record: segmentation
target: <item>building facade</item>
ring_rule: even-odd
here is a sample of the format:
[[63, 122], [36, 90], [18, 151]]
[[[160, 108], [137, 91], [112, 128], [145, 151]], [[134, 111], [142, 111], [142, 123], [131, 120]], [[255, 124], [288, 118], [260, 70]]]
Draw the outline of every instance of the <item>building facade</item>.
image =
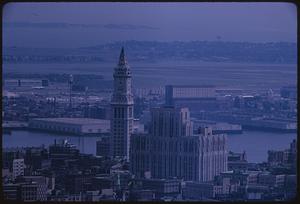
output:
[[15, 179], [19, 176], [23, 176], [24, 174], [25, 166], [24, 159], [14, 159], [13, 162], [13, 178]]
[[108, 120], [99, 119], [85, 118], [35, 118], [29, 121], [29, 126], [27, 126], [31, 129], [43, 131], [55, 132], [69, 134], [84, 135], [95, 134], [100, 135], [98, 134], [108, 135], [110, 131], [110, 121]]
[[181, 184], [181, 180], [177, 179], [135, 179], [134, 183], [135, 182], [141, 189], [150, 190], [152, 190], [154, 194], [156, 199], [159, 199], [163, 197], [176, 197], [180, 194], [181, 194], [182, 189]]
[[101, 137], [96, 143], [96, 155], [99, 156], [108, 157], [110, 153], [110, 141], [109, 143], [110, 138], [108, 137]]
[[168, 105], [173, 105], [176, 107], [187, 107], [192, 111], [209, 110], [217, 109], [216, 91], [214, 86], [208, 85], [197, 86], [179, 85], [167, 85], [165, 88], [165, 104]]
[[213, 135], [211, 128], [206, 128], [202, 130], [201, 134], [197, 135], [192, 134], [193, 127], [190, 121], [188, 109], [184, 108], [180, 109], [169, 107], [165, 108], [156, 108], [152, 110], [152, 115], [151, 130], [149, 134], [133, 134], [131, 144], [131, 170], [134, 175], [138, 177], [143, 177], [145, 172], [150, 172], [152, 177], [162, 179], [175, 178], [191, 181], [209, 181], [213, 180], [214, 176], [218, 175], [222, 172], [227, 170], [227, 160], [226, 135]]
[[113, 78], [114, 76], [114, 90], [111, 102], [111, 137], [110, 145], [111, 147], [111, 157], [120, 157], [129, 160], [130, 138], [132, 132], [133, 126], [133, 99], [131, 79], [132, 78], [131, 73], [130, 67], [128, 65], [125, 57], [124, 48], [122, 48], [118, 64], [114, 71]]
[[24, 176], [23, 178], [26, 183], [30, 183], [33, 184], [33, 183], [37, 185], [37, 195], [36, 200], [41, 201], [46, 201], [47, 199], [47, 178], [44, 176]]
[[213, 198], [215, 197], [214, 188], [214, 184], [212, 183], [204, 183], [194, 182], [188, 181], [187, 183], [186, 181], [185, 187], [183, 193], [184, 198], [194, 199], [201, 200], [209, 198]]

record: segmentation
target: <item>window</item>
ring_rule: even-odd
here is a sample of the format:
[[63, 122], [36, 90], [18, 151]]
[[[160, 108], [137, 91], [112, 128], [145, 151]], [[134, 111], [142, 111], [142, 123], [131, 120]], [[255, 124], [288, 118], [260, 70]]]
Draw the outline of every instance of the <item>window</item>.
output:
[[124, 108], [121, 108], [121, 118], [124, 118]]
[[133, 113], [132, 107], [129, 107], [129, 116], [131, 119], [132, 115], [132, 111]]

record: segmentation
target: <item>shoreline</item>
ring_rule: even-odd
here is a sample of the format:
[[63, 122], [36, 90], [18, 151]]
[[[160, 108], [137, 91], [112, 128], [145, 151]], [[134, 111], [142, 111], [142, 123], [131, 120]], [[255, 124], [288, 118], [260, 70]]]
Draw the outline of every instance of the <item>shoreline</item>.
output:
[[[259, 163], [267, 160], [267, 150], [282, 150], [288, 148], [290, 143], [292, 139], [297, 139], [297, 133], [274, 133], [258, 131], [243, 131], [243, 134], [227, 134], [228, 140], [227, 146], [229, 151], [237, 152], [241, 152], [246, 151], [249, 163]], [[21, 146], [39, 146], [43, 144], [46, 146], [53, 143], [55, 139], [67, 139], [79, 149], [83, 153], [96, 155], [96, 141], [102, 137], [87, 136], [87, 137], [82, 136], [66, 135], [52, 133], [34, 132], [29, 131], [25, 130], [15, 130], [10, 134], [3, 134], [3, 148], [7, 148]], [[277, 144], [274, 147], [273, 144]]]

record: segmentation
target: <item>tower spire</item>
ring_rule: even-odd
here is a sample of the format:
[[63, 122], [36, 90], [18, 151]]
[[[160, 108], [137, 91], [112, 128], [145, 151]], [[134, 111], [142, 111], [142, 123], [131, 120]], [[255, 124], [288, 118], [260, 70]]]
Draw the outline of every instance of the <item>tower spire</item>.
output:
[[131, 81], [131, 73], [129, 65], [127, 63], [124, 50], [124, 47], [122, 47], [119, 59], [118, 65], [115, 67], [113, 75], [114, 79], [114, 90], [112, 95], [111, 104], [111, 125], [115, 128], [111, 128], [112, 137], [110, 141], [111, 147], [111, 156], [115, 158], [119, 157], [124, 158], [129, 162], [129, 158], [130, 138], [132, 133], [133, 115], [133, 99]]
[[119, 59], [119, 61], [118, 65], [122, 66], [120, 65], [126, 65], [127, 63], [124, 50], [124, 47], [122, 47]]

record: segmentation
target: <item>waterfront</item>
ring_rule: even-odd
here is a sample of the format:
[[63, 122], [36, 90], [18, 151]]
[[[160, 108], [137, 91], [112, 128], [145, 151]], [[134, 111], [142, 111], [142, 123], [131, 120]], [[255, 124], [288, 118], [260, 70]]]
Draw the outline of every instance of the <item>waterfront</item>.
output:
[[[244, 149], [247, 153], [247, 157], [249, 162], [261, 162], [267, 160], [267, 151], [272, 149], [273, 150], [282, 150], [288, 148], [291, 141], [297, 138], [297, 133], [275, 133], [271, 132], [251, 131], [244, 131], [243, 134], [236, 134], [228, 135], [228, 149], [232, 151], [238, 152], [242, 152]], [[20, 131], [12, 131], [10, 134], [3, 133], [3, 147], [12, 147], [41, 146], [43, 143], [47, 146], [54, 143], [54, 140], [67, 139], [71, 143], [77, 146], [80, 150], [82, 152], [90, 154], [96, 154], [96, 141], [99, 140], [99, 137], [90, 136], [86, 137], [73, 136], [69, 135], [64, 135], [45, 133], [40, 132]]]
[[[232, 87], [250, 89], [277, 89], [285, 85], [297, 83], [297, 68], [295, 64], [265, 64], [243, 63], [224, 63], [212, 62], [190, 61], [181, 61], [175, 62], [171, 61], [163, 62], [151, 63], [131, 62], [133, 81], [133, 87], [143, 88], [164, 86], [168, 84], [175, 84], [179, 85], [186, 84], [192, 85], [207, 84], [212, 84], [221, 87]], [[13, 72], [22, 73], [37, 73], [44, 74], [48, 73], [89, 74], [102, 75], [107, 80], [111, 80], [113, 70], [116, 65], [114, 61], [113, 63], [94, 63], [82, 64], [78, 63], [66, 64], [59, 63], [55, 64], [3, 64], [3, 73]]]
[[232, 151], [241, 152], [245, 150], [247, 154], [247, 158], [249, 162], [258, 162], [267, 161], [267, 150], [281, 150], [288, 149], [290, 144], [292, 140], [297, 138], [297, 133], [286, 133], [274, 132], [252, 131], [243, 131], [243, 134], [236, 134], [228, 135], [228, 149]]

